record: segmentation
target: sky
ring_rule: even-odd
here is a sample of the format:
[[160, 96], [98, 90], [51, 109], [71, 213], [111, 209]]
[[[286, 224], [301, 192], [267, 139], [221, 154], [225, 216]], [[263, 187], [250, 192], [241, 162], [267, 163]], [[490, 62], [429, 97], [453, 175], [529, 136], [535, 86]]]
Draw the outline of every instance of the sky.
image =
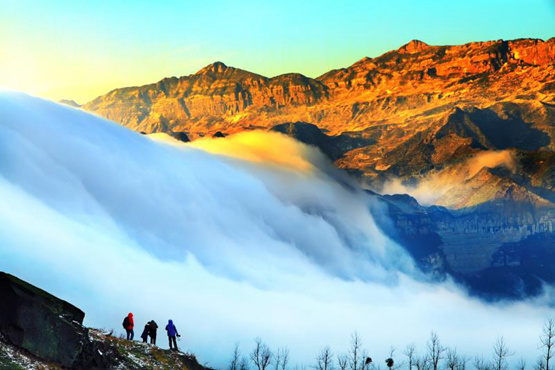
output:
[[555, 36], [555, 0], [472, 0], [464, 1], [384, 0], [306, 1], [291, 0], [271, 1], [250, 0], [240, 1], [213, 0], [193, 1], [99, 0], [95, 1], [71, 0], [0, 0], [0, 87], [20, 91], [55, 100], [71, 99], [84, 103], [115, 88], [155, 82], [165, 77], [188, 75], [213, 62], [218, 61], [270, 77], [289, 72], [298, 72], [314, 78], [331, 69], [345, 67], [366, 56], [377, 56], [417, 38], [431, 44], [458, 44], [473, 41], [530, 37], [548, 39]]

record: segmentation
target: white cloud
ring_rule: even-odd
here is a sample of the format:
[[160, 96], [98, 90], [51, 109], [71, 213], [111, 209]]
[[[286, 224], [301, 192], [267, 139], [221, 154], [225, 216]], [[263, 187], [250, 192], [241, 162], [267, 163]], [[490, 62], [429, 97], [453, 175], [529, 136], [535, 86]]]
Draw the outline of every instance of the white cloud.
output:
[[[433, 284], [418, 276], [405, 252], [379, 232], [367, 210], [367, 199], [350, 185], [349, 181], [329, 167], [317, 152], [280, 135], [271, 135], [267, 144], [279, 146], [289, 155], [300, 155], [309, 168], [285, 163], [271, 163], [230, 155], [235, 138], [225, 140], [226, 151], [216, 155], [188, 146], [160, 143], [84, 112], [14, 93], [0, 93], [0, 268], [27, 280], [83, 308], [88, 325], [118, 328], [126, 312], [135, 312], [138, 332], [146, 321], [173, 319], [183, 335], [182, 345], [213, 365], [222, 368], [237, 340], [246, 352], [255, 337], [260, 336], [273, 347], [288, 346], [295, 361], [310, 362], [322, 346], [330, 344], [336, 354], [346, 350], [351, 332], [358, 330], [374, 358], [385, 357], [390, 345], [399, 347], [411, 342], [423, 343], [431, 330], [436, 330], [446, 343], [471, 354], [482, 349], [486, 353], [497, 336], [503, 333], [511, 346], [530, 358], [537, 346], [537, 337], [548, 309], [540, 304], [489, 305], [468, 297], [451, 283]], [[268, 138], [255, 136], [254, 143]], [[255, 155], [264, 156], [266, 152], [258, 150]], [[159, 343], [166, 345], [162, 334]]]

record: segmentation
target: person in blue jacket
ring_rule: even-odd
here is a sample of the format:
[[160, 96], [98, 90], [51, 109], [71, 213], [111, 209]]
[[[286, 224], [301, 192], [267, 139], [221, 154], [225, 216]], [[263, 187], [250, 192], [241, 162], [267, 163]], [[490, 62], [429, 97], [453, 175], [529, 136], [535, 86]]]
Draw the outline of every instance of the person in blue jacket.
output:
[[180, 338], [180, 336], [175, 325], [174, 325], [172, 320], [170, 319], [167, 324], [165, 328], [167, 332], [168, 336], [170, 350], [174, 350], [177, 351], [178, 349], [177, 345], [176, 336]]

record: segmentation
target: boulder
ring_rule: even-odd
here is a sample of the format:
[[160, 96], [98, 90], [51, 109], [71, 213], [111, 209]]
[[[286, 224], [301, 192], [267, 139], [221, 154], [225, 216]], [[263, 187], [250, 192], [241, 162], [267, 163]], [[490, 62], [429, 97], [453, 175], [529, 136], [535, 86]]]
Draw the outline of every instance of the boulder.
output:
[[169, 133], [172, 137], [180, 141], [185, 142], [189, 142], [190, 140], [190, 139], [186, 132], [177, 131], [173, 131]]
[[88, 343], [88, 330], [81, 325], [85, 315], [83, 311], [67, 302], [60, 299], [7, 273], [0, 272], [0, 328], [0, 332], [5, 339], [13, 345], [24, 349], [37, 357], [69, 367], [74, 365]]

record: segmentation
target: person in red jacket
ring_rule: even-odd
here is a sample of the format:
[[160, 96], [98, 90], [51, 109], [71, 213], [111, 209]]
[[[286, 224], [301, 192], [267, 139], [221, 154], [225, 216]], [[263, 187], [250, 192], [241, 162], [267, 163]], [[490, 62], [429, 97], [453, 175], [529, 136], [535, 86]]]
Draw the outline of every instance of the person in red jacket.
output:
[[133, 340], [134, 336], [134, 332], [133, 328], [134, 328], [133, 314], [129, 312], [128, 316], [125, 317], [123, 322], [123, 326], [126, 331], [127, 335], [127, 340]]

